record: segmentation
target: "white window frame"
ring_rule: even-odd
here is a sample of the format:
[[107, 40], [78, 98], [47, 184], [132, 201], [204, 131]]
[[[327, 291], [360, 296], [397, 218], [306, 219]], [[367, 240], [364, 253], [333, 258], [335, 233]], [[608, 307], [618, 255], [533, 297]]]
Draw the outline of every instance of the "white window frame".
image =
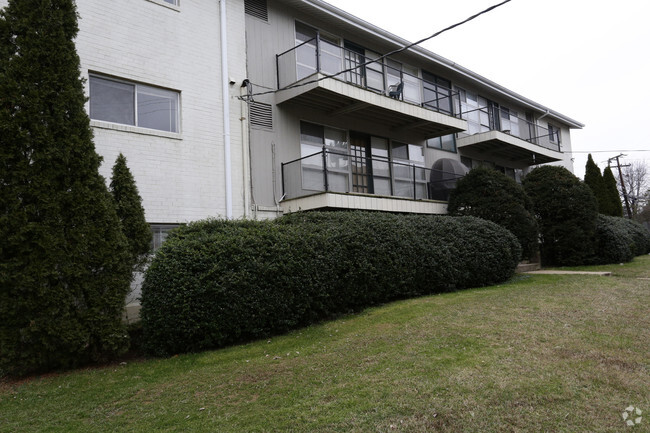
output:
[[[123, 79], [111, 77], [91, 72], [89, 76], [90, 111], [89, 109], [91, 120], [116, 124], [125, 125], [152, 131], [159, 131], [165, 133], [180, 134], [180, 93], [179, 91]], [[92, 88], [91, 83], [93, 79], [96, 79], [133, 86], [134, 95], [133, 100], [134, 119], [133, 124], [116, 122], [93, 117], [92, 108]], [[171, 100], [175, 106], [175, 118], [170, 121], [170, 125], [174, 125], [176, 128], [165, 129], [153, 128], [141, 126], [138, 117], [138, 93], [153, 92], [164, 92], [174, 96]], [[173, 108], [170, 112], [174, 111]]]

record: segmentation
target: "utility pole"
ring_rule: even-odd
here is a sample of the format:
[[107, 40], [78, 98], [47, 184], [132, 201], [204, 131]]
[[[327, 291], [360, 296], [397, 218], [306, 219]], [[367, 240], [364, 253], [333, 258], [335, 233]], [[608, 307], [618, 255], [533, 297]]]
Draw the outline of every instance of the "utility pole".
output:
[[619, 158], [627, 155], [621, 154], [617, 155], [619, 156], [613, 157], [608, 159], [608, 165], [611, 160], [615, 159], [617, 163], [617, 167], [618, 169], [621, 186], [622, 191], [628, 217], [630, 219], [632, 218], [632, 214], [624, 181], [623, 177], [620, 163]]

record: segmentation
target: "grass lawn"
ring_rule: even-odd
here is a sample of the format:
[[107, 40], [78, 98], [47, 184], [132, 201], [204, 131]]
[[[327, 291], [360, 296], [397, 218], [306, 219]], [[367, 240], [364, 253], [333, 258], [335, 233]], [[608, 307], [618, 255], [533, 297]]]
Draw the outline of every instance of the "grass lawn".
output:
[[[311, 432], [390, 432], [394, 431], [493, 432], [650, 432], [650, 256], [642, 256], [627, 264], [586, 268], [613, 271], [613, 277], [562, 275], [517, 276], [510, 282], [497, 286], [397, 302], [278, 337], [217, 351], [158, 359], [137, 361], [0, 384], [0, 431], [59, 431], [64, 432], [147, 431], [263, 432], [282, 431]], [[620, 414], [630, 404], [644, 411], [641, 424], [627, 428]]]

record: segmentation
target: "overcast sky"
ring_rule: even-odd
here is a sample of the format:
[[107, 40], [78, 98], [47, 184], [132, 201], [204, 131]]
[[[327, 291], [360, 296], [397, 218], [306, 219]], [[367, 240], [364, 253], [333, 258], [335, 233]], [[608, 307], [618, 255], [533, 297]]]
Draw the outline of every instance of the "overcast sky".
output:
[[[606, 167], [608, 158], [623, 153], [627, 155], [621, 162], [642, 161], [650, 162], [650, 25], [650, 0], [591, 1], [587, 0], [513, 0], [495, 10], [423, 44], [428, 49], [518, 93], [586, 125], [584, 129], [571, 131], [575, 174], [583, 179], [587, 154], [578, 152], [591, 151], [601, 170]], [[331, 4], [403, 38], [412, 41], [418, 40], [500, 2], [500, 0], [401, 0], [397, 2], [370, 0], [326, 0]]]

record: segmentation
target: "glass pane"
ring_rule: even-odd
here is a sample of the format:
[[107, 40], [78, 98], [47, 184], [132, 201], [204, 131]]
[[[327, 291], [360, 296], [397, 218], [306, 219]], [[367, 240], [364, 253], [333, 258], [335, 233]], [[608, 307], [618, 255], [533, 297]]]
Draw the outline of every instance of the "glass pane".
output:
[[315, 45], [309, 44], [302, 45], [295, 50], [296, 52], [297, 78], [299, 80], [308, 76], [316, 72], [316, 50]]
[[315, 29], [309, 26], [299, 22], [295, 22], [296, 38], [296, 46], [302, 43], [315, 38], [317, 33]]
[[409, 156], [409, 160], [417, 165], [424, 164], [424, 158], [423, 147], [420, 145], [415, 145], [409, 144], [408, 146]]
[[342, 70], [342, 62], [341, 49], [337, 44], [321, 39], [320, 53], [321, 57], [321, 71], [327, 74], [334, 74]]
[[347, 135], [346, 131], [325, 127], [324, 130], [324, 142], [326, 146], [333, 147], [340, 150], [347, 151]]
[[397, 159], [408, 160], [408, 145], [404, 143], [397, 142], [393, 141], [395, 142], [392, 142], [392, 157], [393, 159]]
[[455, 138], [453, 134], [452, 134], [441, 137], [441, 148], [448, 151], [455, 152], [456, 150], [455, 142]]
[[172, 91], [144, 86], [138, 85], [137, 90], [138, 126], [148, 128], [172, 132], [178, 132], [178, 94]]
[[386, 177], [379, 177], [375, 176], [373, 180], [374, 184], [374, 193], [378, 195], [387, 195], [385, 196], [391, 195], [391, 185], [390, 178]]
[[135, 125], [135, 115], [134, 106], [135, 86], [131, 84], [123, 83], [92, 76], [90, 76], [90, 116], [92, 119], [131, 125]]
[[301, 135], [300, 139], [301, 143], [317, 144], [320, 151], [324, 143], [324, 131], [322, 126], [306, 122], [301, 122]]
[[397, 62], [387, 58], [386, 75], [387, 86], [398, 84], [401, 80], [401, 64]]
[[408, 101], [413, 103], [420, 104], [422, 101], [420, 90], [420, 84], [417, 77], [408, 74], [404, 74], [404, 99]]

